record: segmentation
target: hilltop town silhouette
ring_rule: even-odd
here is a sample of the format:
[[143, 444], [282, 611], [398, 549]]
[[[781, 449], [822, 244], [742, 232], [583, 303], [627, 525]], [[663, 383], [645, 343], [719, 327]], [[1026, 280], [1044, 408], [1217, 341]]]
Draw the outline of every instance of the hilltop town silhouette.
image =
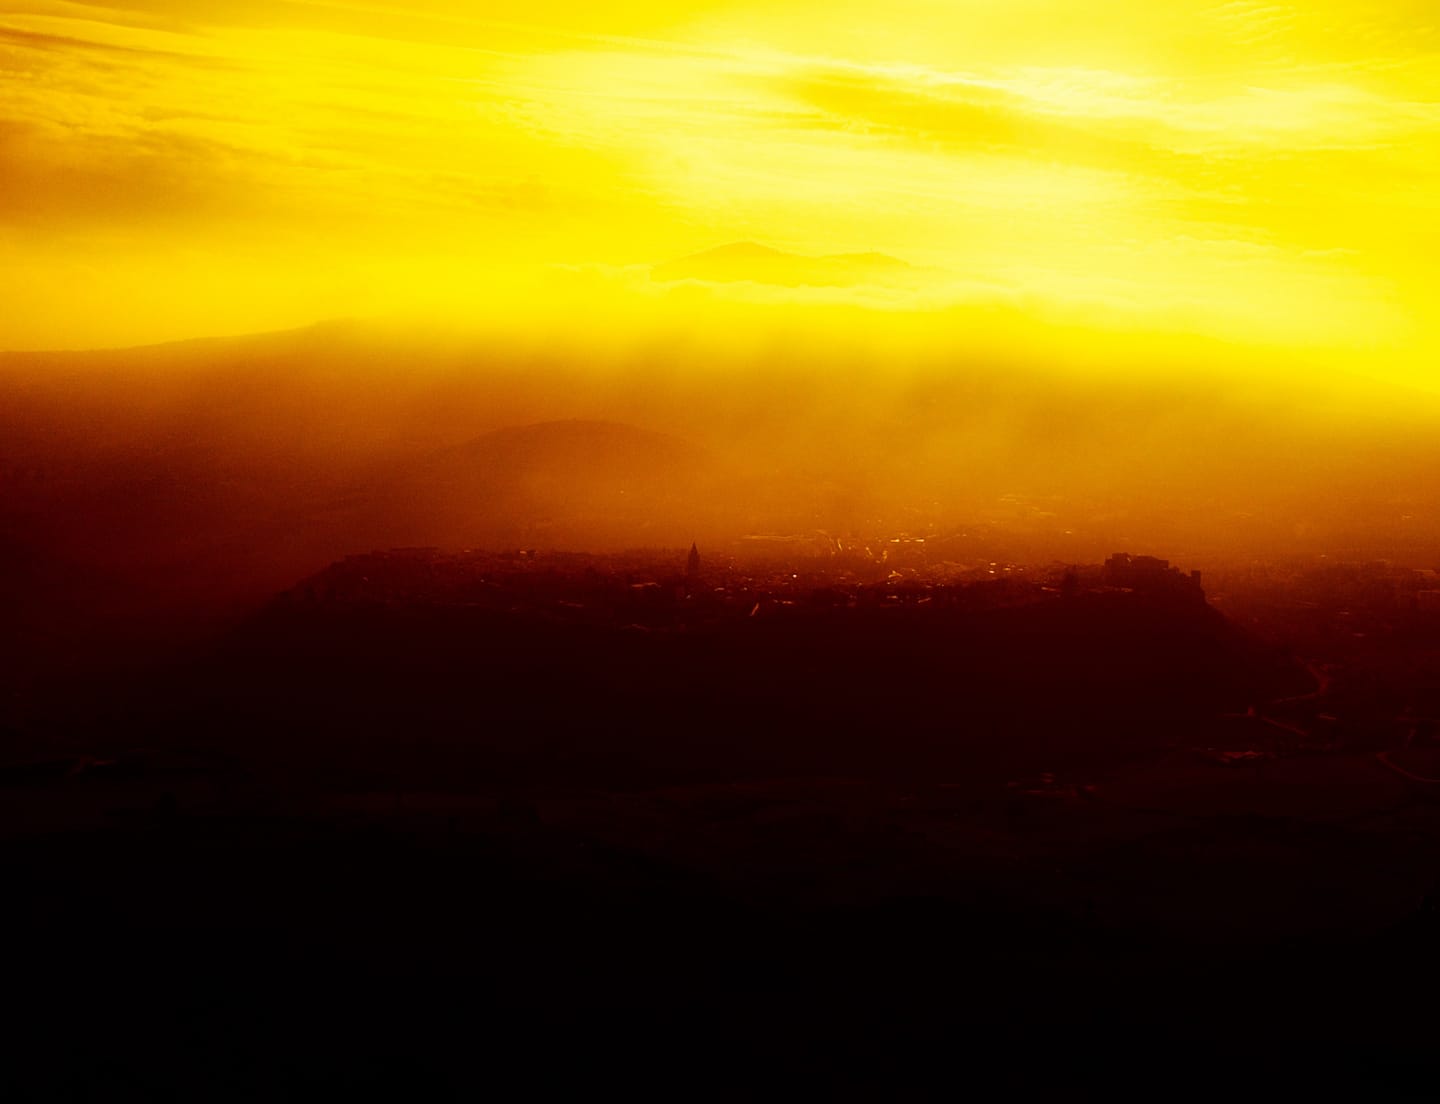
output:
[[[1116, 1038], [1175, 1064], [1216, 1031], [1236, 1038], [1221, 1072], [1207, 1058], [1187, 1078], [1277, 1077], [1298, 1048], [1344, 1039], [1338, 1080], [1410, 1074], [1415, 1028], [1370, 956], [1428, 971], [1435, 949], [1436, 749], [1433, 676], [1393, 661], [1440, 625], [1433, 574], [1380, 564], [1222, 574], [1211, 583], [1156, 556], [1120, 553], [1094, 564], [988, 562], [959, 570], [920, 536], [878, 542], [757, 538], [724, 547], [603, 553], [402, 548], [352, 555], [294, 584], [221, 638], [47, 713], [47, 742], [0, 767], [12, 946], [31, 948], [13, 975], [33, 1014], [24, 1044], [60, 1063], [71, 1091], [122, 1075], [141, 1087], [261, 1048], [266, 1060], [226, 1075], [257, 1089], [273, 1063], [331, 1085], [472, 1086], [476, 1075], [569, 1090], [617, 1076], [654, 1090], [678, 1077], [704, 1095], [756, 1086], [846, 1093], [925, 1083], [962, 1059], [978, 1083], [1051, 1087], [1099, 1073]], [[60, 1053], [44, 1025], [63, 1016], [86, 1053]], [[126, 995], [126, 1015], [77, 997], [97, 990]], [[1264, 976], [1266, 1005], [1240, 1002]], [[1062, 1068], [1033, 1068], [1036, 1047]], [[1363, 1005], [1362, 1023], [1334, 1018]]]

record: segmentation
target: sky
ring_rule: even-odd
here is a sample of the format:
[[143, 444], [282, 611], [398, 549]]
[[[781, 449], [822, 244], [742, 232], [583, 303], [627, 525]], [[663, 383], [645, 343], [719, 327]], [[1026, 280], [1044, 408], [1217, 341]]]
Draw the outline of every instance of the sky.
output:
[[1429, 0], [1265, 2], [988, 0], [675, 0], [359, 3], [318, 0], [0, 0], [0, 349], [84, 348], [283, 328], [327, 318], [429, 312], [477, 318], [518, 309], [537, 326], [570, 308], [579, 288], [674, 303], [647, 267], [740, 241], [807, 256], [881, 253], [912, 266], [894, 283], [864, 267], [823, 289], [725, 281], [710, 291], [776, 305], [821, 297], [884, 312], [998, 305], [1011, 317], [1124, 332], [1200, 335], [1431, 391], [1440, 330], [1432, 268], [1440, 234], [1440, 14]]

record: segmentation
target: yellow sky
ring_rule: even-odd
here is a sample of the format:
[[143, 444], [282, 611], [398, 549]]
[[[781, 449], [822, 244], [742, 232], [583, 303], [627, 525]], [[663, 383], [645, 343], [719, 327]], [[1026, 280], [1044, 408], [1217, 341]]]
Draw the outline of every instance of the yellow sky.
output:
[[[809, 255], [879, 251], [917, 266], [905, 288], [829, 290], [892, 309], [990, 301], [1052, 317], [1385, 359], [1387, 373], [1426, 383], [1440, 336], [1432, 270], [1440, 232], [1440, 17], [1431, 0], [1263, 2], [988, 0], [724, 0], [354, 3], [313, 0], [0, 0], [0, 348], [103, 345], [299, 324], [321, 318], [422, 310], [481, 312], [500, 295], [577, 267], [628, 288], [645, 266], [739, 240]], [[777, 300], [806, 291], [749, 288]]]

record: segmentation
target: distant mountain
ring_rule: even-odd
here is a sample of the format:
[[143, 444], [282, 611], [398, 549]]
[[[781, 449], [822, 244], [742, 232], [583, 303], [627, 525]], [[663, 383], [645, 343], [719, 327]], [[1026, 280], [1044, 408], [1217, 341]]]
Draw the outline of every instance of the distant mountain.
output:
[[678, 439], [606, 419], [563, 420], [572, 410], [605, 406], [602, 385], [579, 365], [560, 364], [547, 371], [478, 342], [449, 345], [338, 325], [291, 333], [102, 352], [0, 355], [0, 620], [13, 630], [0, 646], [9, 674], [0, 675], [0, 694], [29, 667], [77, 662], [80, 642], [95, 651], [141, 635], [173, 637], [262, 600], [281, 586], [341, 556], [368, 548], [423, 544], [469, 547], [623, 548], [644, 545], [688, 546], [716, 496], [707, 458]]
[[449, 466], [482, 467], [502, 474], [586, 479], [601, 473], [609, 477], [646, 478], [660, 466], [682, 467], [694, 463], [699, 453], [680, 438], [612, 421], [571, 419], [498, 429], [460, 445], [439, 451], [429, 463]]
[[822, 287], [877, 285], [884, 286], [902, 286], [912, 281], [920, 272], [902, 260], [877, 252], [832, 255], [815, 257], [788, 253], [752, 242], [730, 244], [655, 266], [651, 271], [652, 279], [662, 282], [692, 280], [716, 283], [750, 282], [789, 287], [815, 286]]
[[563, 420], [501, 429], [424, 456], [362, 492], [354, 516], [345, 528], [372, 535], [375, 543], [477, 546], [618, 547], [685, 542], [705, 508], [712, 463], [702, 452], [676, 437], [614, 422], [593, 420]]

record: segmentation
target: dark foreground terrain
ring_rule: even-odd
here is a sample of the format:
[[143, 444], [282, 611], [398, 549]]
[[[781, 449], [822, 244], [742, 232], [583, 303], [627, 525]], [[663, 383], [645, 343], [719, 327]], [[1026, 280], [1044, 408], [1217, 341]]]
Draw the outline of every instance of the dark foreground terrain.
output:
[[1376, 1099], [1432, 1097], [1440, 893], [1440, 759], [1421, 742], [1381, 749], [1327, 716], [1327, 675], [1245, 633], [1184, 587], [856, 585], [790, 588], [743, 578], [650, 580], [587, 569], [561, 577], [514, 565], [444, 566], [427, 554], [399, 565], [362, 558], [306, 581], [219, 643], [112, 685], [78, 680], [50, 726], [11, 734], [25, 751], [0, 773], [7, 1003], [20, 1014], [6, 1038], [6, 1098], [309, 1099], [379, 1091], [415, 1099], [535, 1096], [949, 1098], [1059, 1091], [1076, 1098], [1288, 1095], [1319, 1090]]

